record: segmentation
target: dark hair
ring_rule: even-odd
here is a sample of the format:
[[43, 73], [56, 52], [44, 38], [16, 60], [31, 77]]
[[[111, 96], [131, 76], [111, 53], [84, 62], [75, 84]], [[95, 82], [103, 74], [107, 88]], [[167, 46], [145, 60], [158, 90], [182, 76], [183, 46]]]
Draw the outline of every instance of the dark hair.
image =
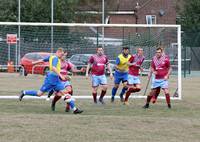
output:
[[103, 47], [99, 45], [99, 46], [96, 47], [96, 49], [100, 48], [104, 48]]
[[161, 52], [163, 52], [163, 48], [159, 47], [156, 49], [156, 51], [161, 50]]
[[127, 46], [123, 46], [122, 49], [131, 49]]

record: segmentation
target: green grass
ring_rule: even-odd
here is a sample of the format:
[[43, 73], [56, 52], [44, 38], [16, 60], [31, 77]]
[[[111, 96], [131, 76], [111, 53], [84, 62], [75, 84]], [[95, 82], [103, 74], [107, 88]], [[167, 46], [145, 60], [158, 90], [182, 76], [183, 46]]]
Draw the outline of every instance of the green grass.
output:
[[[144, 110], [142, 107], [146, 101], [142, 99], [131, 99], [129, 107], [122, 105], [117, 99], [115, 103], [110, 103], [110, 100], [106, 99], [106, 105], [96, 105], [92, 103], [92, 100], [83, 100], [77, 99], [76, 102], [78, 106], [84, 110], [83, 114], [75, 115], [70, 112], [68, 113], [64, 112], [63, 102], [61, 101], [57, 104], [55, 113], [50, 110], [50, 102], [43, 100], [28, 100], [24, 99], [21, 103], [17, 100], [0, 100], [0, 142], [56, 142], [54, 141], [63, 142], [144, 142], [151, 141], [174, 142], [186, 142], [190, 141], [195, 142], [199, 142], [200, 138], [200, 105], [199, 88], [200, 78], [187, 78], [183, 80], [183, 100], [179, 101], [172, 101], [172, 108], [170, 111], [166, 106], [165, 100], [159, 100], [155, 105], [151, 105], [150, 109]], [[25, 78], [9, 75], [8, 76], [0, 75], [2, 82], [1, 81], [0, 95], [15, 95], [22, 89], [38, 88], [42, 81], [43, 77], [38, 77], [32, 76]], [[76, 77], [73, 79], [75, 94], [86, 95], [91, 94], [89, 87], [90, 83], [81, 77]], [[110, 92], [110, 88], [109, 87], [108, 96]], [[11, 83], [11, 79], [15, 81]]]

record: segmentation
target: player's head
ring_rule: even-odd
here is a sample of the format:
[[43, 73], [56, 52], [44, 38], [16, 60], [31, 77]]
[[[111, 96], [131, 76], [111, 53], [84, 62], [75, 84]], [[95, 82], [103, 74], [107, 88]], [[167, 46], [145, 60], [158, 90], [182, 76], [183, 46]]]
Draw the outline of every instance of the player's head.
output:
[[98, 46], [96, 50], [98, 56], [99, 55], [100, 56], [104, 54], [104, 51], [102, 46]]
[[64, 52], [63, 48], [58, 48], [56, 52], [56, 56], [59, 58], [63, 58], [61, 57], [64, 56]]
[[122, 46], [122, 51], [123, 55], [127, 56], [129, 53], [129, 47], [125, 46], [123, 48]]
[[138, 56], [139, 55], [143, 55], [143, 49], [142, 48], [138, 48], [137, 51]]
[[160, 47], [159, 46], [156, 50], [156, 57], [159, 58], [161, 57], [163, 53], [163, 49]]

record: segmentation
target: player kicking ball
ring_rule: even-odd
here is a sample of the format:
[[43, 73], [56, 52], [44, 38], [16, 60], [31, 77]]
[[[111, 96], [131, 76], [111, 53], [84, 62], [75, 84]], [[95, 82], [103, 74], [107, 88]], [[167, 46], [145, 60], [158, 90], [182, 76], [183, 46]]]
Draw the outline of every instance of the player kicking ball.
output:
[[[39, 60], [35, 62], [32, 63], [35, 64], [42, 62], [49, 62], [49, 71], [46, 76], [43, 84], [39, 91], [33, 90], [24, 90], [22, 91], [20, 96], [19, 97], [20, 102], [22, 100], [24, 96], [28, 95], [29, 96], [35, 96], [39, 97], [45, 94], [45, 92], [48, 92], [52, 90], [54, 90], [58, 93], [56, 95], [61, 97], [62, 96], [66, 94], [64, 92], [65, 88], [61, 80], [65, 80], [67, 78], [60, 73], [61, 69], [61, 63], [60, 59], [64, 56], [64, 50], [61, 48], [60, 48], [56, 51], [56, 55], [52, 55], [42, 60]], [[77, 114], [82, 112], [77, 107], [74, 111], [74, 114]]]
[[[64, 93], [65, 94], [64, 101], [66, 102], [65, 111], [68, 112], [71, 110], [75, 111], [76, 110], [75, 103], [75, 99], [72, 97], [73, 93], [73, 89], [70, 81], [72, 77], [68, 76], [68, 72], [70, 71], [74, 73], [83, 72], [85, 72], [85, 69], [84, 68], [80, 68], [82, 69], [80, 70], [75, 69], [73, 65], [70, 62], [66, 61], [67, 52], [66, 51], [64, 55], [61, 59], [61, 69], [60, 73], [67, 78], [64, 79], [66, 80], [61, 80], [61, 81], [65, 88]], [[52, 111], [55, 111], [55, 108], [56, 102], [62, 97], [56, 94], [58, 93], [55, 93], [55, 95], [52, 101], [52, 106], [51, 104]], [[54, 94], [55, 91], [53, 90], [51, 90], [48, 95], [48, 98], [50, 98], [50, 96]], [[80, 113], [84, 111], [80, 110], [79, 109]]]
[[146, 104], [142, 107], [145, 108], [149, 108], [149, 104], [153, 96], [158, 92], [160, 88], [163, 90], [165, 95], [168, 108], [171, 108], [170, 97], [168, 86], [168, 79], [171, 72], [170, 61], [168, 56], [164, 54], [163, 53], [163, 49], [159, 47], [159, 48], [156, 49], [156, 54], [153, 58], [151, 64], [151, 68], [149, 78], [150, 78], [152, 73], [156, 74], [155, 75], [155, 79], [156, 80], [152, 81], [151, 91], [147, 97]]

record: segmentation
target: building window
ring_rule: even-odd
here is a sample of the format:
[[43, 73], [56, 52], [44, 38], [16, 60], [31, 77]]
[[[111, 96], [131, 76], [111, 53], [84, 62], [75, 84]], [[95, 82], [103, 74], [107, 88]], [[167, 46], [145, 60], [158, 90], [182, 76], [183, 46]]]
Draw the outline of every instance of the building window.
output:
[[156, 16], [154, 15], [146, 15], [146, 24], [156, 24]]

